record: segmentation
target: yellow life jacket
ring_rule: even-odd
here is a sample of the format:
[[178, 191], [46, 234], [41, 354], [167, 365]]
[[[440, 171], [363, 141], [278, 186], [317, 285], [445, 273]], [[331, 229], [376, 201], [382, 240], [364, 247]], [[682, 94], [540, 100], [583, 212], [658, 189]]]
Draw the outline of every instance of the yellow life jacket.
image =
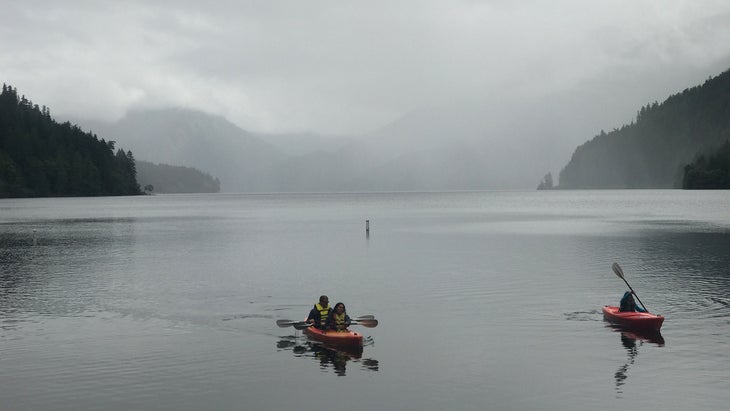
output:
[[330, 308], [329, 305], [323, 307], [320, 303], [316, 303], [315, 305], [315, 309], [320, 313], [320, 326], [324, 327], [326, 321], [328, 317]]
[[334, 327], [335, 330], [340, 331], [344, 330], [346, 327], [345, 321], [346, 319], [346, 314], [344, 313], [341, 314], [333, 313]]

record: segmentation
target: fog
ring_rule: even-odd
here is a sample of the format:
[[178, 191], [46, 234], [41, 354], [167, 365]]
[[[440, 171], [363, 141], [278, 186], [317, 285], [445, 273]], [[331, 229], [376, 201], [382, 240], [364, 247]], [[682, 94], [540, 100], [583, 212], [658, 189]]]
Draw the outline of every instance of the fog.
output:
[[[145, 1], [39, 1], [5, 2], [0, 17], [0, 80], [15, 87], [33, 101], [49, 107], [54, 118], [115, 123], [130, 111], [180, 107], [220, 116], [273, 145], [291, 145], [296, 156], [310, 155], [294, 137], [311, 138], [313, 150], [338, 150], [353, 144], [351, 151], [379, 151], [367, 159], [370, 167], [424, 152], [417, 162], [427, 169], [433, 154], [458, 147], [490, 154], [489, 183], [461, 188], [522, 188], [536, 185], [544, 172], [558, 173], [576, 146], [598, 133], [630, 122], [641, 106], [698, 84], [730, 67], [730, 3], [719, 1], [666, 2], [662, 1], [522, 1], [459, 1], [381, 1], [359, 2], [289, 1], [254, 2]], [[441, 158], [438, 167], [448, 167]]]

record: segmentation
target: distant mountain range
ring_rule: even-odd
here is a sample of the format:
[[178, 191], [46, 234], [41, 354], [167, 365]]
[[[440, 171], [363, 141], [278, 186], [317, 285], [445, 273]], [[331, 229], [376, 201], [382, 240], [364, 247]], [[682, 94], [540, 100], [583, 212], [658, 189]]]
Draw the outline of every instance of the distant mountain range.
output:
[[556, 146], [550, 138], [539, 139], [521, 138], [532, 131], [513, 126], [520, 123], [502, 116], [502, 122], [486, 121], [495, 114], [471, 108], [444, 110], [434, 109], [415, 112], [371, 133], [354, 138], [309, 134], [258, 134], [243, 130], [222, 117], [186, 109], [169, 109], [133, 111], [115, 123], [75, 120], [81, 127], [131, 149], [138, 160], [197, 168], [219, 179], [222, 192], [328, 192], [351, 191], [412, 191], [500, 189], [533, 187], [554, 160], [557, 150], [567, 151], [566, 147]]
[[534, 189], [546, 172], [566, 164], [560, 174], [559, 188], [591, 188], [676, 187], [681, 181], [682, 168], [698, 154], [719, 146], [728, 136], [730, 97], [727, 72], [703, 84], [671, 97], [664, 104], [653, 103], [641, 109], [636, 122], [607, 133], [602, 132], [592, 140], [579, 146], [569, 161], [569, 153], [599, 124], [616, 117], [617, 108], [607, 96], [600, 107], [586, 108], [585, 102], [599, 97], [589, 88], [578, 88], [534, 102], [450, 105], [415, 111], [379, 129], [356, 137], [326, 136], [313, 133], [265, 134], [246, 131], [222, 117], [187, 109], [162, 109], [131, 112], [115, 123], [77, 121], [82, 127], [132, 150], [137, 160], [196, 168], [219, 179], [222, 192], [331, 192], [354, 191], [427, 191], [505, 189]]

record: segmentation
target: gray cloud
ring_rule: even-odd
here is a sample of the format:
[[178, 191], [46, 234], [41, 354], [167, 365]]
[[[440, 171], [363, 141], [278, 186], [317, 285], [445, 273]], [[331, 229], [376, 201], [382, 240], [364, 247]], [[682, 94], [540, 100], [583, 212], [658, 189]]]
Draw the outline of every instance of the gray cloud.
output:
[[621, 1], [599, 2], [571, 1], [401, 1], [337, 2], [293, 1], [170, 1], [154, 2], [132, 1], [38, 1], [6, 2], [0, 15], [0, 80], [14, 85], [33, 100], [51, 107], [53, 114], [114, 120], [133, 107], [183, 106], [221, 114], [242, 127], [258, 131], [310, 131], [357, 134], [372, 130], [417, 109], [440, 106], [540, 101], [550, 95], [589, 86], [599, 93], [612, 93], [611, 98], [634, 114], [637, 106], [698, 82], [726, 68], [730, 54], [730, 3], [722, 1], [665, 2], [661, 1]]

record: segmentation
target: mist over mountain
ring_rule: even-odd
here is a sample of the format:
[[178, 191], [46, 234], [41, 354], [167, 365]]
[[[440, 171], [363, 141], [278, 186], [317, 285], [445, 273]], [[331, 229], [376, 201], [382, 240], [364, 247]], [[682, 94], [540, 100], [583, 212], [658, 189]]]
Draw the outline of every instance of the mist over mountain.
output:
[[319, 151], [335, 151], [341, 148], [350, 142], [353, 138], [344, 136], [318, 134], [313, 132], [303, 132], [301, 133], [251, 133], [253, 136], [274, 146], [286, 155], [291, 157], [302, 156]]
[[117, 122], [111, 123], [80, 121], [85, 127], [110, 140], [114, 140], [131, 148], [137, 155], [137, 159], [157, 163], [193, 167], [217, 177], [221, 183], [221, 191], [230, 192], [255, 192], [268, 191], [275, 183], [271, 181], [269, 169], [287, 158], [285, 154], [274, 146], [263, 141], [236, 126], [222, 117], [209, 115], [199, 111], [174, 108], [172, 109], [144, 110], [132, 111]]
[[[534, 99], [462, 101], [412, 111], [389, 124], [359, 136], [333, 136], [308, 133], [268, 134], [245, 131], [223, 117], [187, 109], [135, 110], [115, 123], [79, 122], [107, 140], [113, 140], [133, 150], [137, 159], [196, 168], [219, 179], [222, 192], [330, 192], [353, 191], [433, 191], [507, 189], [534, 189], [546, 173], [558, 170], [570, 160], [571, 154], [587, 137], [632, 117], [635, 111], [620, 99], [612, 98], [612, 82], [595, 84], [587, 82]], [[568, 187], [572, 178], [591, 175], [592, 171], [578, 170], [573, 162], [560, 186]], [[620, 164], [615, 158], [610, 160], [598, 149], [595, 160], [581, 162], [584, 167], [609, 161], [601, 169], [610, 170], [609, 164]], [[623, 84], [629, 72], [614, 77], [617, 84]], [[683, 161], [695, 154], [688, 146]], [[659, 187], [671, 186], [671, 182], [663, 182]], [[630, 155], [636, 157], [638, 151], [633, 148]], [[624, 159], [625, 151], [615, 155]], [[660, 90], [663, 83], [658, 82], [655, 87]]]
[[186, 109], [135, 110], [113, 124], [79, 119], [78, 123], [109, 140], [114, 140], [132, 149], [140, 160], [198, 168], [220, 179], [222, 192], [286, 192], [379, 191], [516, 189], [533, 188], [545, 173], [565, 163], [572, 149], [594, 126], [597, 116], [575, 116], [581, 100], [568, 93], [552, 97], [547, 101], [491, 104], [474, 102], [448, 105], [414, 111], [389, 124], [363, 135], [352, 137], [328, 136], [311, 133], [269, 134], [247, 132], [222, 117]]
[[[131, 148], [140, 160], [195, 167], [220, 179], [222, 192], [318, 191], [467, 190], [533, 187], [558, 156], [553, 152], [554, 142], [543, 137], [532, 142], [528, 137], [532, 132], [526, 125], [534, 121], [519, 122], [481, 107], [432, 108], [415, 112], [371, 133], [351, 138], [318, 135], [313, 133], [281, 135], [251, 133], [241, 129], [222, 117], [209, 115], [199, 111], [180, 109], [134, 111], [115, 123], [80, 121], [85, 127], [110, 140], [114, 140]], [[505, 119], [499, 123], [486, 119], [495, 117]]]

